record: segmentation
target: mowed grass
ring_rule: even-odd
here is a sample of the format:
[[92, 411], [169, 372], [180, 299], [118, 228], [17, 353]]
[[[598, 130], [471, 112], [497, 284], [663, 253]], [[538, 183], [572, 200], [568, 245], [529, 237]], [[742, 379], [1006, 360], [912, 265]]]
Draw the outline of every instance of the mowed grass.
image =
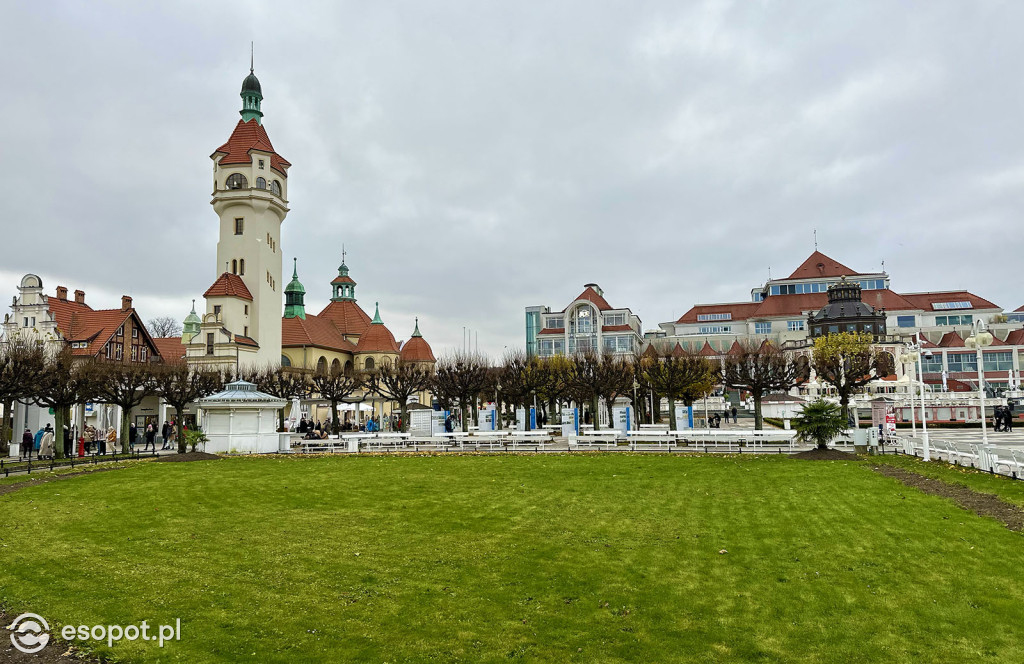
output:
[[182, 623], [182, 640], [164, 645], [125, 641], [97, 652], [124, 661], [191, 662], [907, 662], [1024, 661], [1024, 540], [1020, 534], [879, 475], [861, 462], [809, 462], [776, 457], [710, 458], [609, 454], [565, 456], [242, 458], [183, 464], [152, 463], [23, 489], [0, 498], [0, 598], [11, 616], [30, 610], [60, 624]]

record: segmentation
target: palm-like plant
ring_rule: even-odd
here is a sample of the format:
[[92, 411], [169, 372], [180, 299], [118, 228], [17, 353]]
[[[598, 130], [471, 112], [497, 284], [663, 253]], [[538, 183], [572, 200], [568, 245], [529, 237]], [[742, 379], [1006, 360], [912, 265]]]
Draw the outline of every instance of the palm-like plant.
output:
[[797, 439], [803, 442], [814, 442], [818, 449], [826, 449], [829, 442], [844, 431], [849, 425], [840, 405], [822, 400], [818, 400], [804, 406], [801, 415], [794, 419], [794, 423], [797, 434]]

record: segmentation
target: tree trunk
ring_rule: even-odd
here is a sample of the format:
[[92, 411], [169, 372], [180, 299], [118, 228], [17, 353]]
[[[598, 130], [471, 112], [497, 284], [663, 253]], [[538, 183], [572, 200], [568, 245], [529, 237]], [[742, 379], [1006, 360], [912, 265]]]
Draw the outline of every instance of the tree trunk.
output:
[[185, 439], [182, 412], [183, 407], [179, 407], [175, 404], [174, 408], [175, 412], [175, 427], [177, 431], [177, 439], [178, 453], [183, 454], [187, 452], [187, 447]]
[[8, 399], [3, 401], [3, 419], [0, 423], [0, 457], [4, 457], [9, 456], [10, 444], [13, 440], [13, 399]]
[[462, 424], [462, 431], [467, 433], [469, 424], [468, 419], [468, 404], [466, 399], [460, 399], [460, 408]]
[[400, 407], [400, 412], [401, 424], [400, 431], [404, 433], [409, 430], [409, 414], [408, 407], [407, 403], [403, 401]]
[[676, 418], [675, 402], [674, 398], [670, 397], [668, 401], [669, 405], [669, 410], [670, 426], [672, 431], [677, 431], [678, 429]]
[[279, 425], [278, 432], [285, 432], [285, 420], [284, 409], [282, 408], [278, 410], [279, 421]]
[[63, 439], [63, 430], [65, 418], [64, 407], [54, 407], [54, 418], [55, 422], [54, 427], [54, 446], [53, 454], [54, 458], [60, 459], [64, 458]]
[[121, 420], [121, 433], [120, 437], [122, 450], [126, 452], [130, 451], [129, 440], [128, 434], [130, 410], [118, 405], [121, 412], [120, 422]]
[[331, 401], [331, 409], [332, 413], [331, 424], [331, 433], [337, 436], [340, 432], [340, 424], [338, 418], [338, 401]]
[[763, 430], [762, 403], [762, 396], [760, 392], [753, 394], [755, 422], [755, 430]]
[[606, 404], [609, 420], [609, 427], [614, 430], [616, 424], [614, 419], [613, 408], [612, 400], [606, 398]]
[[595, 395], [591, 400], [590, 408], [594, 427], [594, 431], [600, 431], [599, 414], [599, 398]]
[[849, 395], [845, 393], [840, 395], [840, 402], [841, 410], [848, 423], [850, 419], [849, 399]]
[[660, 403], [661, 405], [661, 399], [660, 395], [652, 390], [651, 395], [651, 405], [653, 417], [653, 421], [658, 424], [660, 424], [662, 420]]

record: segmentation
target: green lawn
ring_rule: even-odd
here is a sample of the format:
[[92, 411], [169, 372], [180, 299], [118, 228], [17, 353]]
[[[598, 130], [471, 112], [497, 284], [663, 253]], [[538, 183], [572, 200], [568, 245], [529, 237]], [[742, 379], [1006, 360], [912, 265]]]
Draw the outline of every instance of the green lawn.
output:
[[233, 459], [187, 464], [141, 463], [127, 469], [34, 486], [0, 497], [0, 598], [10, 615], [31, 610], [59, 624], [182, 623], [182, 639], [159, 649], [152, 643], [124, 642], [99, 652], [127, 661], [208, 662], [545, 662], [911, 662], [1024, 661], [1024, 539], [992, 520], [975, 517], [942, 498], [926, 496], [855, 462], [809, 462], [777, 457], [671, 457], [609, 454], [584, 456], [366, 457], [307, 459]]

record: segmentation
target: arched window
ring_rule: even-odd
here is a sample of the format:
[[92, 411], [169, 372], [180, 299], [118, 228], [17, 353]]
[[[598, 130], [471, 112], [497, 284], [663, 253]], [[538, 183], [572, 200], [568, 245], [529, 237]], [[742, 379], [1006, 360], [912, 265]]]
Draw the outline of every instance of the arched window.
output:
[[271, 182], [270, 190], [273, 194], [278, 196], [282, 196], [282, 191], [281, 186], [279, 181], [275, 180]]
[[239, 264], [239, 270], [238, 274], [244, 276], [245, 272], [245, 263], [244, 259], [240, 259]]
[[325, 357], [321, 356], [317, 362], [316, 368], [316, 372], [322, 374], [326, 373], [327, 367], [327, 361]]
[[266, 179], [262, 177], [258, 177], [256, 180], [256, 188], [261, 189], [267, 189], [267, 184]]
[[336, 375], [340, 374], [341, 370], [341, 364], [338, 359], [334, 359], [331, 366], [331, 371], [332, 375]]
[[231, 268], [232, 274], [236, 274], [238, 273], [237, 268], [238, 270], [238, 263], [237, 259], [232, 259]]
[[286, 355], [282, 354], [280, 363], [282, 367], [290, 367], [291, 363], [290, 359]]
[[353, 365], [352, 361], [346, 361], [344, 369], [345, 375], [351, 375], [353, 371]]
[[241, 173], [233, 173], [226, 179], [226, 189], [243, 189], [248, 187], [247, 179]]
[[365, 359], [364, 365], [364, 369], [368, 371], [372, 371], [375, 367], [374, 359], [371, 356]]

